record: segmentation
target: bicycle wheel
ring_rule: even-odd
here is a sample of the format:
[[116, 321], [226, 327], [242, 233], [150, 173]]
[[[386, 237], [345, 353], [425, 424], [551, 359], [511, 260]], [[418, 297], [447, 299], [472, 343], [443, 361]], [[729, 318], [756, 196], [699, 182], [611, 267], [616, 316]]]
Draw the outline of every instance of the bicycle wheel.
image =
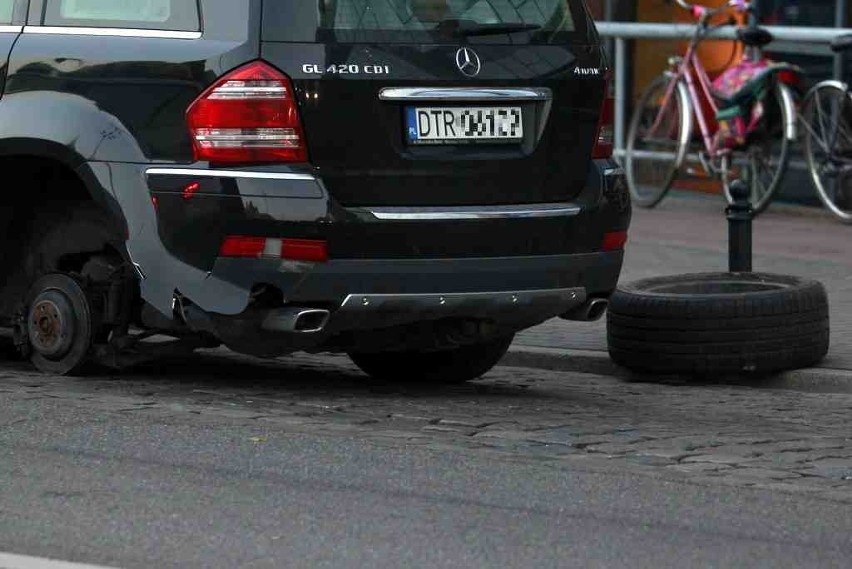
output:
[[666, 102], [666, 96], [673, 80], [666, 74], [655, 80], [644, 93], [633, 117], [629, 131], [625, 159], [625, 169], [629, 187], [634, 203], [647, 208], [656, 206], [667, 194], [685, 158], [692, 127], [692, 115], [688, 97], [682, 85], [676, 85], [670, 97]]
[[833, 82], [820, 85], [809, 93], [802, 112], [802, 121], [805, 132], [804, 148], [809, 171], [818, 195], [825, 206], [843, 222], [852, 223], [852, 98], [844, 84]]
[[795, 98], [790, 88], [778, 82], [762, 103], [764, 107], [764, 114], [756, 129], [749, 134], [745, 148], [733, 151], [731, 170], [723, 173], [723, 185], [726, 199], [731, 203], [730, 184], [736, 178], [745, 179], [751, 189], [751, 203], [756, 215], [765, 211], [779, 188], [788, 167], [792, 145], [795, 141], [795, 131], [794, 127], [796, 118]]

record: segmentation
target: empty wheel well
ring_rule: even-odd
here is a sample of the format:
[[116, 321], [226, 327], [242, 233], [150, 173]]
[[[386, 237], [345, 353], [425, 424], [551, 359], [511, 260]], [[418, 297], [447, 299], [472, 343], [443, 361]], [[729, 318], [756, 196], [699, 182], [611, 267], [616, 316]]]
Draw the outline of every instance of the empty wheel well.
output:
[[93, 254], [124, 257], [122, 230], [106, 210], [94, 201], [83, 181], [76, 172], [60, 161], [47, 158], [24, 156], [0, 157], [0, 166], [17, 185], [2, 198], [0, 210], [0, 230], [6, 237], [0, 245], [0, 262], [4, 268], [0, 273], [0, 320], [6, 323], [18, 308], [30, 285], [41, 275], [52, 271], [79, 272]]

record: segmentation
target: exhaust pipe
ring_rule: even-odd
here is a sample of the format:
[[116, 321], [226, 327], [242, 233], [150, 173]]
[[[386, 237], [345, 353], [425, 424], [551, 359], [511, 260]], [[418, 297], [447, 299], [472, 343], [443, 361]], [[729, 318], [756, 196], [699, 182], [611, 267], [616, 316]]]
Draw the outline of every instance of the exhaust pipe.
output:
[[600, 298], [592, 298], [584, 304], [562, 315], [561, 318], [567, 320], [585, 322], [594, 322], [600, 320], [607, 310], [609, 303], [608, 299]]
[[271, 311], [261, 325], [263, 330], [273, 332], [312, 334], [322, 332], [330, 318], [329, 310], [292, 307], [287, 307]]

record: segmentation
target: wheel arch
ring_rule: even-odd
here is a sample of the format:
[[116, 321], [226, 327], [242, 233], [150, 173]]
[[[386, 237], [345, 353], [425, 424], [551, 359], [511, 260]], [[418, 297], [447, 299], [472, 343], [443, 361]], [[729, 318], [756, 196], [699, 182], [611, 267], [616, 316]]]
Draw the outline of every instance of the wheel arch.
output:
[[85, 254], [108, 251], [128, 259], [125, 246], [127, 226], [119, 207], [108, 191], [101, 187], [88, 165], [63, 147], [49, 141], [19, 139], [12, 141], [0, 139], [0, 167], [15, 183], [0, 199], [0, 228], [6, 237], [0, 246], [0, 262], [5, 267], [0, 276], [0, 319], [6, 320], [14, 313], [32, 281], [44, 272], [44, 268], [78, 270], [84, 262]]

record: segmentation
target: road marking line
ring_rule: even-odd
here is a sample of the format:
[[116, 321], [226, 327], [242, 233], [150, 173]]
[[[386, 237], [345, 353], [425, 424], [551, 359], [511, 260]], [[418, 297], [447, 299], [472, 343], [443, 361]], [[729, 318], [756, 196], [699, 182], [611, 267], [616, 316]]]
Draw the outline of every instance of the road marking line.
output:
[[26, 556], [4, 553], [0, 552], [0, 569], [115, 569], [110, 567], [74, 563], [49, 559]]

